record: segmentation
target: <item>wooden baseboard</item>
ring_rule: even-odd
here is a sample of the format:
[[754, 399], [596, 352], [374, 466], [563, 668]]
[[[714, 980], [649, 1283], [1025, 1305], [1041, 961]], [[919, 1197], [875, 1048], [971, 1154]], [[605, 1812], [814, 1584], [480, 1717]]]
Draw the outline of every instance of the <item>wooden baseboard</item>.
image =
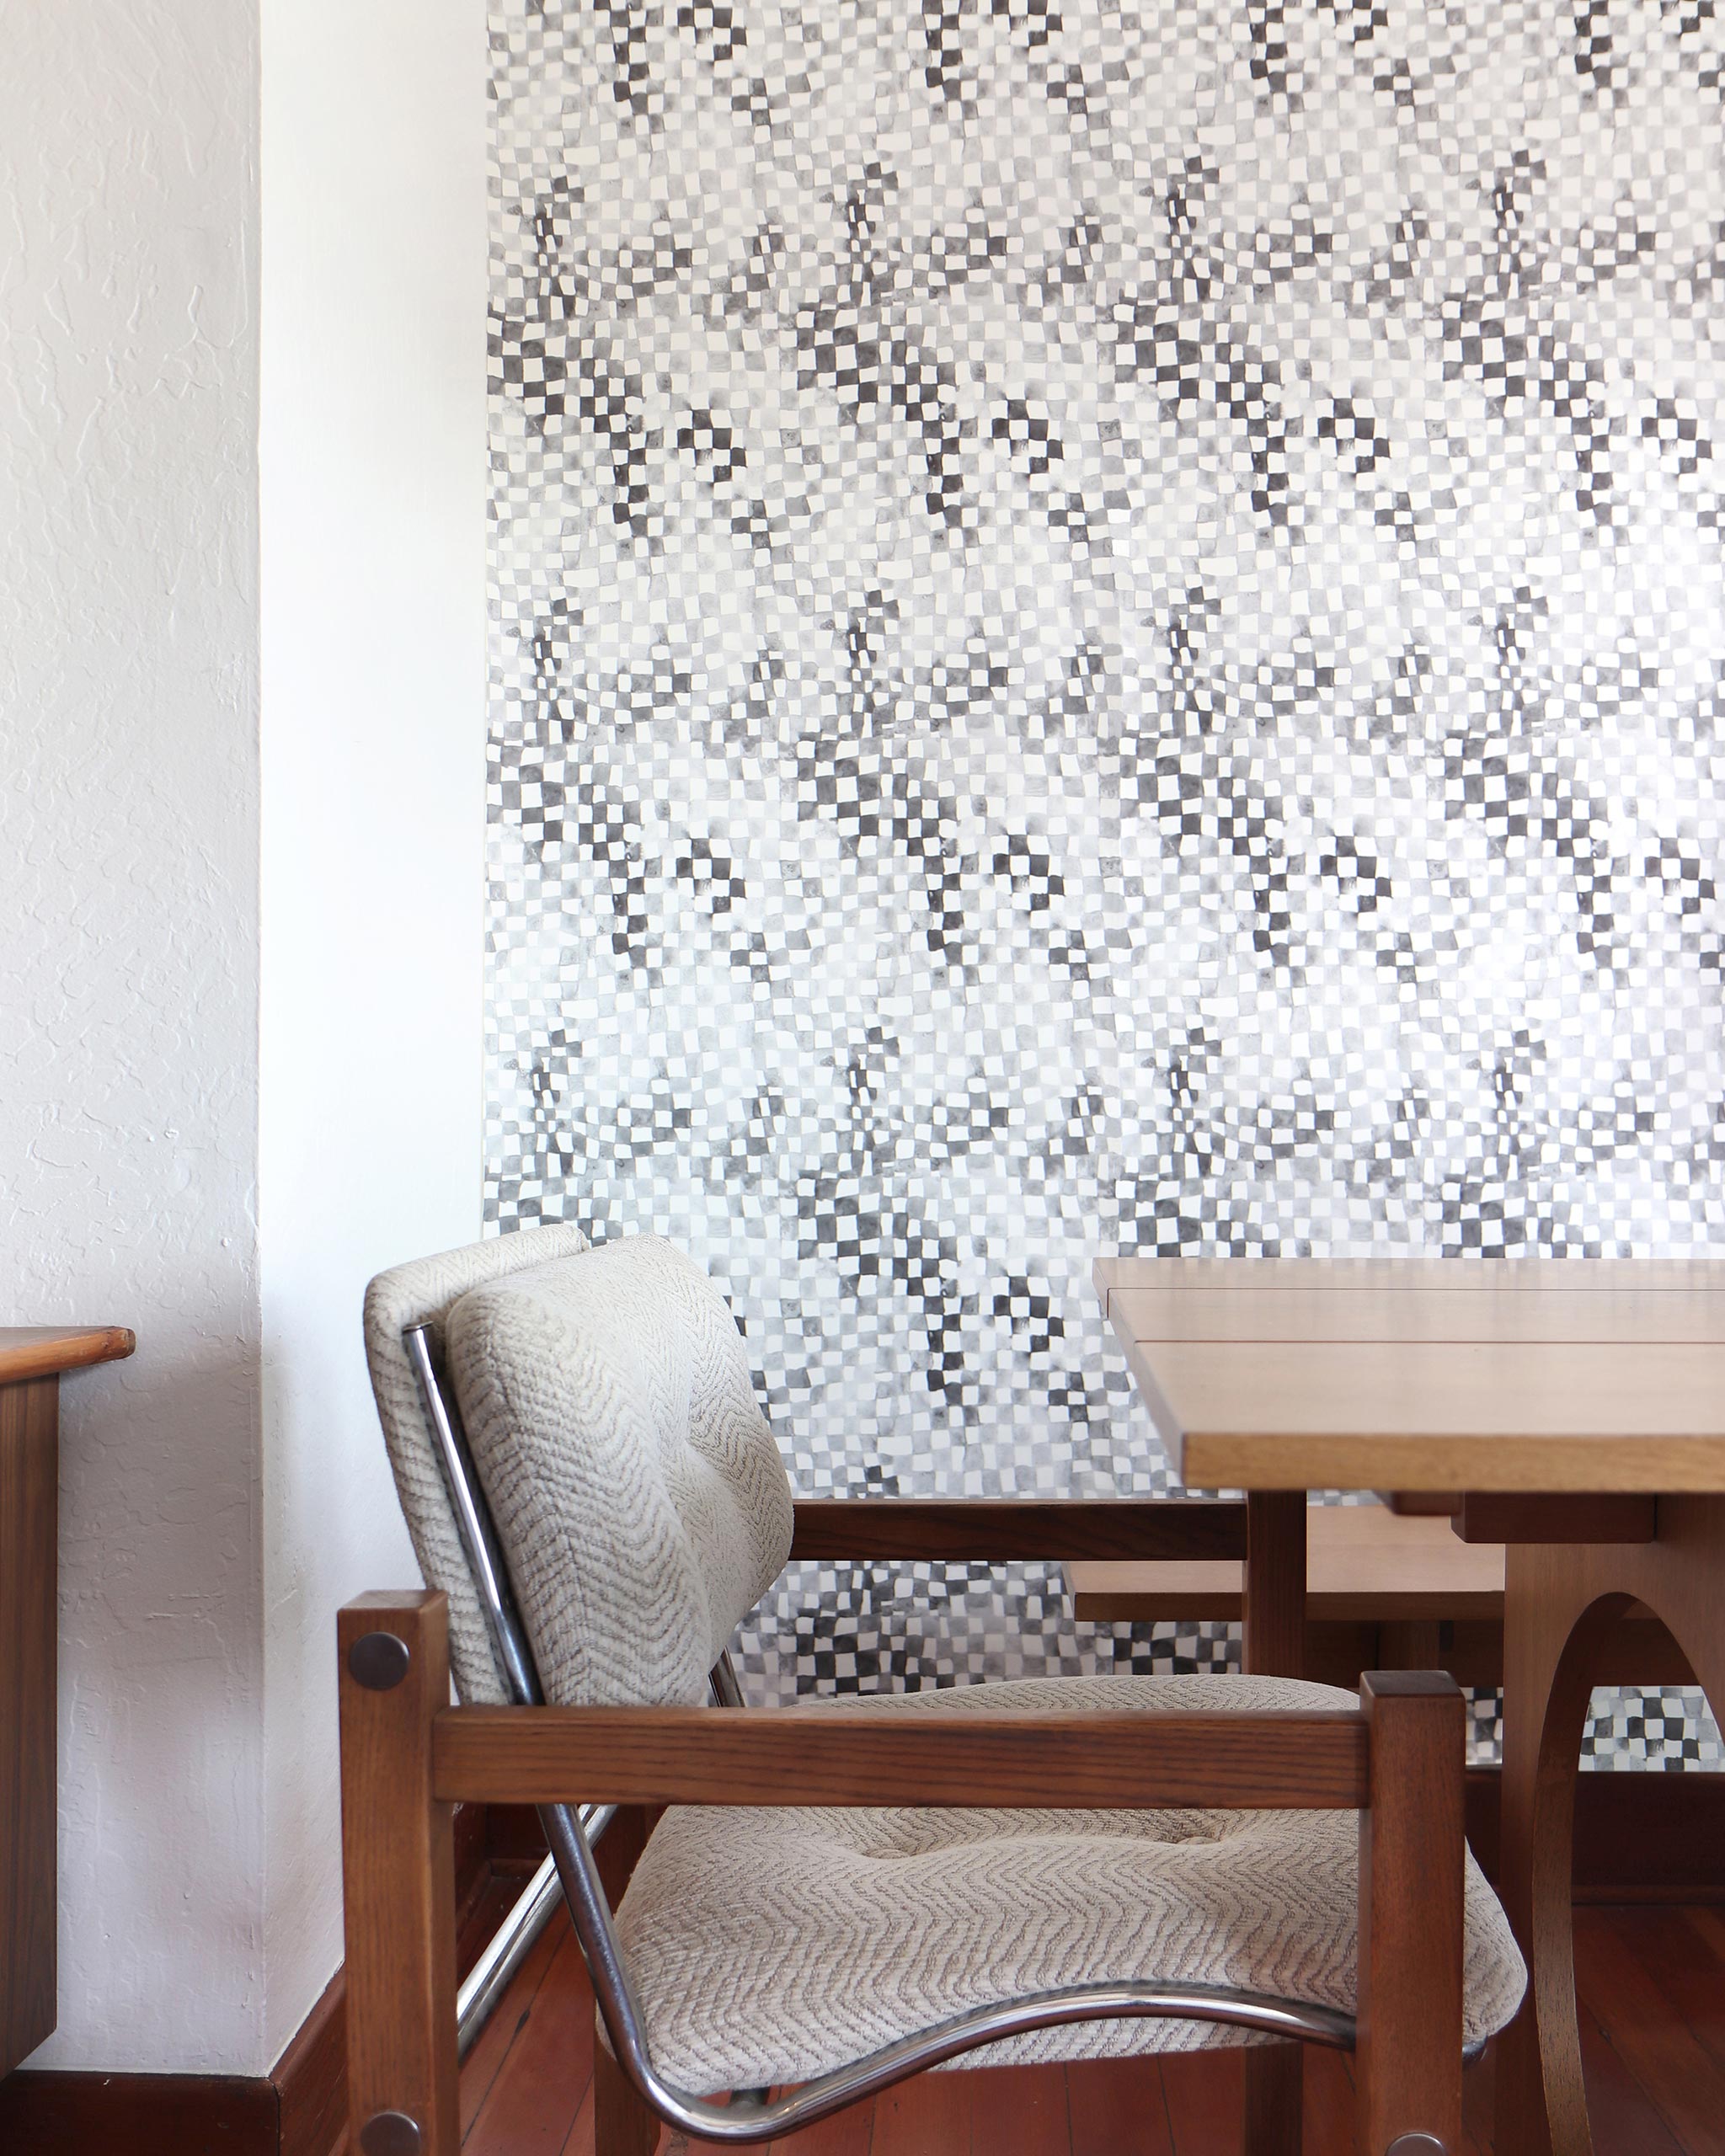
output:
[[269, 2076], [255, 2077], [21, 2071], [0, 2082], [0, 2149], [27, 2156], [334, 2156], [346, 2128], [344, 1980], [339, 1971]]
[[332, 2156], [346, 2128], [346, 2039], [344, 1974], [339, 1969], [308, 2017], [278, 2061], [270, 2077], [278, 2097], [277, 2141], [270, 2156]]
[[[256, 2077], [22, 2071], [0, 2080], [0, 2150], [21, 2156], [334, 2156], [344, 2134], [346, 2096], [344, 1979], [339, 1969], [269, 2075]], [[537, 1818], [526, 1808], [461, 1806], [456, 1822], [457, 1906], [462, 1921], [461, 1967], [464, 1972], [536, 1862]]]
[[280, 2156], [280, 2105], [277, 2087], [269, 2078], [41, 2072], [25, 2069], [0, 2083], [0, 2148], [39, 2156]]
[[[335, 2156], [345, 2127], [344, 1980], [339, 1971], [267, 2078], [19, 2072], [0, 2082], [0, 2150], [30, 2156]], [[1725, 1774], [1583, 1774], [1577, 1787], [1575, 1900], [1586, 1903], [1725, 1903], [1718, 1852], [1725, 1844]], [[457, 1907], [462, 1913], [461, 1966], [465, 1969], [544, 1849], [535, 1816], [528, 1807], [464, 1807], [456, 1831]], [[1496, 1876], [1499, 1778], [1495, 1769], [1473, 1769], [1467, 1777], [1468, 1838], [1488, 1877]], [[601, 1847], [616, 1892], [636, 1848], [627, 1828]]]

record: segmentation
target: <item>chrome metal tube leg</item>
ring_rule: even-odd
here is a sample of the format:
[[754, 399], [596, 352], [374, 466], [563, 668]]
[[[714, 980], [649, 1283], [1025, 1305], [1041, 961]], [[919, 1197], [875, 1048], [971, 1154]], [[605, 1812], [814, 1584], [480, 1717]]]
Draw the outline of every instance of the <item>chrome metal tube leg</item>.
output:
[[553, 1860], [547, 1854], [461, 1986], [457, 1996], [457, 2044], [459, 2055], [464, 2058], [563, 1898]]
[[[458, 2050], [464, 2058], [547, 1924], [565, 1899], [553, 1855], [547, 1854], [460, 1988], [457, 2000]], [[590, 1846], [600, 1841], [615, 1813], [615, 1806], [584, 1807], [581, 1817]]]

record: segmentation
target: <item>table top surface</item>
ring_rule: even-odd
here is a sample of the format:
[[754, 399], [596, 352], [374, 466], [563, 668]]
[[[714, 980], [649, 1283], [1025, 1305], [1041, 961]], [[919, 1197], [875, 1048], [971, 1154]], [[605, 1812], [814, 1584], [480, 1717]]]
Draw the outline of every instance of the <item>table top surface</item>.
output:
[[1095, 1283], [1162, 1441], [1189, 1487], [1725, 1492], [1725, 1261], [1103, 1259], [1097, 1261]]
[[124, 1327], [0, 1327], [0, 1384], [15, 1383], [131, 1356], [136, 1347], [135, 1333]]

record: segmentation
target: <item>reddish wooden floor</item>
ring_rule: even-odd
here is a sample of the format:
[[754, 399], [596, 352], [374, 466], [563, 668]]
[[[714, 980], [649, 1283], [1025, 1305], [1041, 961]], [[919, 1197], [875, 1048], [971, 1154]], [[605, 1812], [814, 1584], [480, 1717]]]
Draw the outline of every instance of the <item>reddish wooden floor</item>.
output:
[[[1237, 2156], [1240, 2143], [1237, 2054], [1043, 2068], [983, 2069], [927, 2075], [801, 2136], [772, 2144], [774, 2156]], [[1725, 2148], [1725, 1908], [1589, 1908], [1577, 1911], [1578, 1991], [1598, 2156], [1718, 2156]], [[465, 2156], [592, 2156], [592, 1999], [566, 1918], [559, 1913], [467, 2062], [461, 2079]], [[1336, 2054], [1307, 2052], [1306, 2156], [1351, 2156], [1351, 2091], [1348, 2062]], [[1468, 2073], [1468, 2156], [1491, 2153], [1490, 2058]], [[660, 2156], [696, 2156], [703, 2145], [665, 2138]]]

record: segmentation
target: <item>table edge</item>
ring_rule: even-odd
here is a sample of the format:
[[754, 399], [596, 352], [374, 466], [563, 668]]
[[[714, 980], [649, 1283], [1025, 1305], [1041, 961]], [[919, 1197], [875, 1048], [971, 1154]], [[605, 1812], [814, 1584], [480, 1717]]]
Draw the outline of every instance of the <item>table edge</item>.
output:
[[[0, 1385], [56, 1375], [71, 1370], [127, 1358], [136, 1351], [136, 1335], [129, 1327], [21, 1327], [0, 1330]], [[8, 1330], [24, 1334], [26, 1337], [9, 1343], [5, 1337]]]

